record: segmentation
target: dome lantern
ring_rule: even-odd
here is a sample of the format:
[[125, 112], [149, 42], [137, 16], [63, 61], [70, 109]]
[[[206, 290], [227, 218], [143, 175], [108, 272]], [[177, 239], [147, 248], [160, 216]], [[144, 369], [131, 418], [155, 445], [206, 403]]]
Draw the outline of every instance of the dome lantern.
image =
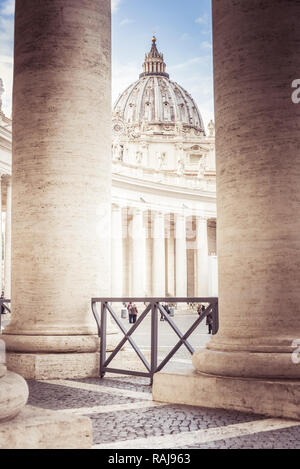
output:
[[157, 40], [155, 36], [153, 36], [152, 41], [152, 46], [150, 51], [145, 57], [145, 61], [143, 65], [143, 72], [140, 76], [140, 78], [153, 75], [159, 76], [163, 76], [169, 78], [169, 76], [166, 72], [166, 63], [165, 65], [163, 54], [159, 53], [156, 43]]

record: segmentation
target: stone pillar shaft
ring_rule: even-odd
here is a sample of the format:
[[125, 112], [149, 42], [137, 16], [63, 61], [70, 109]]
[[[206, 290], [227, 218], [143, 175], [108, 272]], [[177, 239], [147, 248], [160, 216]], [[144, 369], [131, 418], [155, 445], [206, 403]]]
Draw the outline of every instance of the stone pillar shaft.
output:
[[11, 178], [9, 177], [7, 181], [7, 186], [6, 209], [5, 234], [5, 258], [4, 269], [5, 291], [5, 298], [10, 299], [11, 297], [11, 233], [12, 225], [11, 227], [12, 220], [11, 222], [12, 210], [12, 187]]
[[0, 173], [0, 295], [3, 290], [3, 246], [2, 241], [3, 233], [2, 214], [2, 184], [3, 178], [2, 180], [2, 176]]
[[300, 338], [300, 300], [299, 277], [300, 255], [300, 187], [299, 183], [300, 165], [299, 153], [300, 143], [300, 106], [292, 103], [292, 81], [298, 77], [300, 66], [300, 31], [299, 27], [300, 9], [299, 2], [276, 0], [231, 1], [213, 0], [214, 63], [217, 167], [219, 288], [220, 332], [210, 343], [207, 351], [196, 356], [194, 362], [199, 371], [230, 376], [239, 376], [265, 378], [300, 378], [300, 367], [292, 363], [293, 341]]
[[131, 272], [132, 278], [132, 296], [139, 297], [144, 297], [145, 295], [146, 262], [146, 242], [144, 224], [144, 215], [142, 210], [134, 210], [131, 226], [132, 254], [132, 268]]
[[196, 217], [196, 256], [197, 278], [197, 297], [207, 297], [208, 295], [209, 274], [208, 243], [207, 220], [201, 217]]
[[112, 287], [111, 293], [113, 297], [117, 297], [119, 298], [123, 296], [123, 239], [122, 208], [118, 206], [113, 206], [112, 211], [112, 235], [111, 258], [111, 265]]
[[16, 0], [15, 26], [13, 161], [12, 240], [12, 323], [7, 327], [5, 341], [10, 352], [95, 352], [98, 344], [95, 325], [90, 306], [91, 296], [110, 296], [110, 234], [111, 192], [111, 28], [110, 24], [111, 0], [45, 0], [39, 3], [28, 0]]
[[175, 217], [175, 228], [176, 250], [176, 297], [187, 297], [187, 254], [186, 231], [186, 220], [184, 215], [178, 214]]
[[152, 293], [154, 297], [164, 297], [166, 293], [165, 290], [165, 233], [164, 214], [157, 212], [152, 212], [152, 233], [153, 243], [152, 247], [153, 251], [152, 264]]

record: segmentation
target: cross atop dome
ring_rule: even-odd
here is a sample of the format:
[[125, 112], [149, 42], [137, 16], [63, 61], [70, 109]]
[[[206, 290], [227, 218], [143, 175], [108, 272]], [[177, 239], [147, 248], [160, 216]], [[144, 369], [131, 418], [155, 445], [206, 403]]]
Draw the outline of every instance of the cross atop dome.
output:
[[169, 78], [169, 76], [166, 72], [166, 63], [165, 65], [163, 54], [159, 53], [156, 43], [157, 40], [155, 35], [153, 35], [152, 40], [152, 45], [151, 49], [149, 53], [145, 55], [145, 61], [143, 65], [143, 72], [140, 76], [140, 78], [144, 76], [156, 75], [163, 76]]

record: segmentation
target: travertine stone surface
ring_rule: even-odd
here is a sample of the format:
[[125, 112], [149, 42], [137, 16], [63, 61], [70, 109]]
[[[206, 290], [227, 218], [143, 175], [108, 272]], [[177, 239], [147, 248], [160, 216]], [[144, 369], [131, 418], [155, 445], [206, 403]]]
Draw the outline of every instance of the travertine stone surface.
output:
[[0, 449], [90, 449], [92, 445], [92, 426], [91, 421], [88, 417], [69, 415], [64, 413], [27, 406], [13, 421], [5, 423], [0, 426]]
[[4, 282], [5, 286], [4, 290], [5, 294], [5, 298], [10, 299], [11, 297], [11, 238], [12, 228], [11, 223], [12, 223], [11, 219], [12, 205], [12, 184], [11, 177], [6, 177], [7, 183], [6, 206], [6, 211], [5, 234], [5, 251], [4, 274]]
[[[20, 376], [16, 374], [11, 372], [7, 372], [4, 376], [0, 378], [0, 422], [12, 419], [22, 410], [26, 403], [28, 398], [28, 388], [26, 383], [24, 379]], [[0, 426], [0, 432], [2, 427]]]
[[9, 369], [21, 374], [26, 379], [37, 379], [41, 380], [48, 379], [57, 379], [78, 378], [95, 377], [99, 376], [99, 353], [60, 353], [55, 354], [21, 353], [14, 353], [12, 352], [7, 355], [7, 365]]
[[292, 92], [291, 83], [299, 75], [300, 63], [300, 32], [299, 28], [300, 8], [299, 2], [279, 0], [255, 0], [248, 2], [241, 0], [213, 0], [214, 64], [216, 129], [218, 219], [217, 230], [219, 265], [220, 331], [209, 344], [206, 351], [199, 353], [193, 360], [198, 371], [229, 376], [281, 378], [300, 378], [300, 366], [292, 362], [293, 341], [300, 338], [300, 298], [299, 279], [300, 257], [300, 187], [299, 183], [300, 163], [299, 155], [300, 141], [300, 106], [292, 103], [291, 96]]
[[152, 282], [152, 295], [155, 297], [163, 297], [165, 294], [165, 231], [165, 227], [164, 214], [160, 212], [153, 212], [152, 215]]
[[61, 353], [88, 353], [95, 352], [99, 347], [99, 339], [97, 335], [83, 336], [71, 336], [62, 335], [54, 336], [49, 335], [41, 336], [35, 335], [31, 336], [11, 335], [7, 335], [5, 338], [6, 345], [9, 352], [39, 353], [54, 353], [58, 351]]
[[201, 297], [205, 297], [209, 296], [209, 271], [208, 242], [208, 232], [207, 221], [205, 218], [197, 217], [196, 222], [196, 237], [197, 249], [196, 253], [197, 281], [197, 296]]
[[210, 408], [227, 409], [234, 409], [239, 411], [278, 417], [282, 417], [296, 419], [300, 419], [299, 401], [300, 399], [300, 380], [278, 380], [235, 378], [198, 373], [191, 368], [184, 371], [164, 372], [158, 373], [154, 376], [153, 391], [153, 401], [177, 404], [185, 404]]
[[0, 363], [0, 378], [5, 375], [7, 370], [5, 365]]
[[176, 271], [175, 275], [176, 283], [176, 297], [187, 297], [187, 257], [186, 230], [186, 221], [185, 216], [180, 214], [175, 214], [175, 243]]
[[[111, 67], [110, 0], [47, 0], [40, 2], [16, 0], [15, 31], [13, 159], [12, 239], [12, 321], [5, 331], [6, 335], [32, 336], [32, 344], [36, 343], [34, 336], [65, 336], [64, 340], [57, 339], [63, 351], [72, 348], [77, 335], [94, 335], [96, 330], [90, 306], [90, 297], [110, 295], [110, 217], [111, 165], [110, 161], [111, 139]], [[91, 340], [81, 341], [80, 351], [91, 352]], [[23, 345], [28, 350], [28, 336]], [[48, 341], [51, 351], [54, 338]]]

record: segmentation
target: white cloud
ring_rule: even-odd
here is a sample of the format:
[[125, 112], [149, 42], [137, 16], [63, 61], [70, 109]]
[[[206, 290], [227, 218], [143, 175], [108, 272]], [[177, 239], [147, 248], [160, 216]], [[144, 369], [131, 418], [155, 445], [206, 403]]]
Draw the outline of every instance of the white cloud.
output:
[[15, 3], [14, 0], [6, 0], [2, 5], [0, 11], [0, 77], [3, 81], [5, 92], [2, 98], [3, 104], [2, 109], [7, 116], [11, 115], [12, 92], [13, 74], [13, 46], [14, 24], [14, 7]]
[[15, 7], [15, 0], [5, 0], [2, 5], [0, 12], [0, 14], [7, 16], [9, 16], [14, 15]]
[[142, 71], [140, 66], [136, 63], [129, 63], [125, 65], [116, 61], [113, 62], [112, 75], [112, 89], [113, 101], [114, 103], [121, 93], [129, 86], [133, 83], [138, 80], [139, 75]]
[[169, 66], [168, 67], [168, 68], [171, 73], [173, 71], [186, 70], [184, 71], [188, 70], [188, 66], [189, 67], [196, 64], [200, 64], [204, 62], [205, 61], [205, 57], [195, 57], [186, 61], [175, 65]]
[[123, 19], [120, 23], [120, 26], [122, 26], [135, 23], [135, 20], [127, 18]]
[[203, 49], [205, 49], [212, 50], [212, 44], [209, 42], [207, 41], [205, 41], [200, 44]]
[[201, 24], [207, 24], [208, 22], [208, 16], [209, 15], [205, 14], [202, 16], [198, 17], [195, 21], [196, 23]]
[[191, 37], [189, 33], [185, 33], [181, 35], [180, 40], [185, 41], [191, 39]]
[[2, 97], [3, 104], [2, 107], [3, 112], [9, 117], [11, 116], [12, 96], [13, 71], [13, 62], [12, 57], [1, 56], [0, 57], [0, 77], [3, 81], [5, 91]]
[[111, 2], [112, 8], [112, 13], [115, 13], [117, 11], [122, 0], [112, 0], [112, 4]]

